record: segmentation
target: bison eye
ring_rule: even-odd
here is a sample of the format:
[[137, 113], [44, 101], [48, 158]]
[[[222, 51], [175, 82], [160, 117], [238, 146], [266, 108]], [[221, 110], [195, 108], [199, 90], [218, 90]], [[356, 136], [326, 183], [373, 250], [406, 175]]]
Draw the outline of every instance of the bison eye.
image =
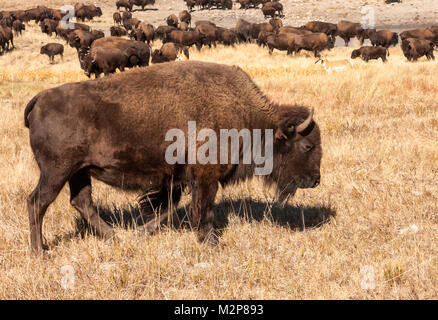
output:
[[304, 153], [311, 151], [313, 149], [313, 145], [312, 145], [308, 143], [304, 143], [303, 145], [302, 143], [302, 149]]

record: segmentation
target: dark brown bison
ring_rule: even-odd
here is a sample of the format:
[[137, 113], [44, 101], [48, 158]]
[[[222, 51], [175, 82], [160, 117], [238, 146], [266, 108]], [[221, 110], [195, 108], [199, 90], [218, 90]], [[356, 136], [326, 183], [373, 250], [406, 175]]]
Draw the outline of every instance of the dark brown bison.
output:
[[[115, 239], [115, 232], [99, 215], [92, 199], [91, 177], [120, 189], [134, 191], [149, 195], [142, 209], [144, 215], [151, 214], [160, 208], [163, 212], [158, 220], [154, 218], [139, 228], [139, 234], [152, 234], [173, 212], [186, 188], [193, 196], [188, 214], [192, 228], [198, 231], [199, 240], [216, 243], [218, 239], [213, 224], [214, 217], [213, 206], [219, 183], [223, 186], [241, 181], [252, 176], [259, 167], [255, 162], [231, 164], [202, 164], [195, 160], [193, 164], [186, 164], [185, 159], [166, 161], [166, 154], [173, 141], [169, 141], [169, 132], [178, 131], [183, 138], [188, 136], [190, 121], [196, 121], [197, 128], [210, 128], [220, 137], [219, 130], [261, 130], [266, 137], [261, 144], [268, 150], [272, 150], [272, 156], [267, 155], [266, 162], [272, 164], [271, 173], [263, 176], [268, 183], [277, 186], [280, 201], [284, 201], [295, 194], [298, 188], [313, 188], [319, 185], [322, 151], [319, 127], [306, 107], [292, 105], [279, 105], [270, 101], [240, 67], [195, 61], [160, 64], [95, 80], [67, 84], [40, 92], [27, 105], [24, 112], [24, 123], [29, 130], [30, 144], [40, 171], [38, 184], [27, 200], [30, 228], [31, 252], [40, 253], [43, 248], [42, 223], [46, 211], [68, 181], [70, 189], [70, 203], [104, 239]], [[184, 142], [181, 152], [189, 157], [196, 156], [196, 150]], [[250, 149], [257, 144], [249, 140]]]
[[261, 31], [259, 34], [257, 41], [257, 43], [258, 45], [263, 47], [267, 46], [267, 44], [268, 36], [275, 35], [275, 34], [276, 33], [272, 32]]
[[117, 3], [116, 4], [117, 10], [120, 10], [120, 8], [125, 8], [126, 11], [132, 11], [133, 7], [133, 4], [128, 0], [119, 0], [115, 2]]
[[47, 18], [40, 22], [40, 26], [41, 32], [50, 35], [48, 36], [52, 36], [53, 33], [56, 33], [56, 30], [59, 24], [59, 21]]
[[165, 25], [160, 25], [162, 26], [158, 26], [155, 30], [155, 38], [162, 40], [166, 38], [167, 38], [171, 31], [178, 30], [177, 28]]
[[85, 5], [76, 10], [75, 13], [75, 17], [79, 20], [83, 21], [87, 20], [91, 20], [95, 17], [99, 17], [102, 16], [102, 11], [100, 7], [96, 7], [95, 5]]
[[176, 28], [178, 27], [178, 18], [175, 14], [171, 14], [173, 15], [168, 16], [166, 20], [166, 22], [168, 26], [172, 26]]
[[153, 63], [158, 63], [169, 62], [177, 60], [181, 61], [185, 60], [189, 60], [189, 51], [187, 47], [176, 44], [170, 42], [162, 45], [162, 47], [153, 51], [151, 61]]
[[194, 6], [195, 8], [196, 2], [195, 0], [185, 0], [186, 4], [187, 7], [190, 12], [193, 11]]
[[437, 47], [438, 45], [438, 34], [435, 34], [432, 30], [428, 29], [420, 28], [419, 29], [407, 30], [400, 33], [400, 38], [402, 41], [409, 38], [423, 39], [432, 41]]
[[283, 5], [279, 2], [270, 1], [268, 2], [263, 3], [262, 10], [266, 18], [266, 16], [265, 12], [267, 12], [267, 9], [274, 9], [274, 13], [273, 16], [270, 12], [269, 17], [270, 15], [273, 19], [275, 15], [282, 16], [283, 16]]
[[124, 36], [128, 34], [127, 30], [122, 27], [115, 26], [111, 26], [113, 27], [110, 27], [110, 32], [111, 36], [118, 37]]
[[190, 47], [194, 44], [198, 50], [201, 50], [203, 43], [204, 38], [202, 34], [198, 30], [192, 31], [188, 31], [174, 30], [169, 33], [165, 34], [165, 36], [163, 39], [163, 43], [171, 42], [185, 46]]
[[233, 46], [238, 43], [238, 39], [236, 33], [232, 30], [226, 29], [217, 34], [217, 40], [221, 43], [227, 46]]
[[191, 14], [186, 10], [179, 12], [179, 20], [182, 22], [184, 22], [187, 23], [190, 27], [191, 23]]
[[139, 6], [143, 9], [141, 10], [145, 10], [145, 7], [148, 5], [153, 5], [155, 4], [155, 0], [130, 0], [130, 2], [132, 5]]
[[115, 12], [113, 15], [113, 18], [114, 24], [119, 25], [123, 24], [122, 23], [122, 17], [120, 13], [119, 12]]
[[377, 59], [381, 58], [383, 62], [386, 62], [387, 58], [385, 57], [389, 56], [389, 51], [387, 48], [380, 46], [363, 46], [360, 48], [352, 51], [351, 58], [352, 59], [356, 59], [354, 58], [360, 57], [366, 62], [373, 59]]
[[212, 45], [216, 48], [216, 40], [217, 42], [216, 33], [216, 27], [209, 24], [200, 24], [195, 27], [195, 31], [198, 31], [201, 35], [203, 39], [203, 44], [209, 46], [211, 49]]
[[104, 37], [104, 33], [94, 30], [91, 32], [89, 32], [81, 30], [75, 30], [70, 33], [69, 34], [69, 45], [72, 47], [77, 49], [78, 52], [81, 49], [87, 49], [91, 47], [92, 43], [96, 40]]
[[327, 49], [331, 50], [334, 46], [334, 38], [328, 36], [324, 33], [311, 33], [313, 34], [299, 35], [295, 35], [294, 40], [295, 52], [299, 53], [302, 50], [310, 51], [313, 52], [315, 57], [320, 57], [320, 51]]
[[392, 46], [396, 46], [398, 43], [398, 34], [389, 30], [381, 30], [377, 31], [374, 29], [368, 29], [364, 31], [364, 39], [368, 38], [373, 46], [382, 46], [388, 48], [392, 45]]
[[281, 28], [282, 26], [283, 28], [283, 23], [281, 19], [275, 18], [273, 18], [269, 20], [269, 22], [272, 26], [275, 29], [273, 30], [277, 30]]
[[128, 57], [129, 55], [128, 64], [125, 66], [129, 68], [137, 67], [141, 67], [148, 66], [150, 60], [151, 50], [150, 46], [140, 41], [129, 40], [117, 37], [105, 37], [97, 40], [92, 43], [91, 49], [99, 47], [108, 48], [117, 48], [124, 52], [129, 51]]
[[337, 34], [337, 25], [332, 23], [325, 22], [319, 21], [308, 21], [303, 27], [307, 30], [311, 31], [315, 33], [324, 33], [328, 35], [329, 36], [336, 36]]
[[337, 35], [341, 37], [345, 42], [346, 47], [349, 43], [351, 38], [356, 37], [360, 42], [362, 46], [364, 39], [364, 30], [360, 24], [361, 23], [355, 23], [348, 21], [343, 20], [337, 23]]
[[12, 28], [14, 31], [16, 36], [21, 35], [23, 30], [25, 30], [25, 26], [23, 22], [20, 20], [15, 20], [13, 23]]
[[54, 63], [54, 59], [55, 55], [60, 55], [63, 59], [64, 47], [62, 44], [56, 43], [49, 43], [42, 47], [41, 46], [40, 54], [44, 54], [48, 55], [49, 59], [51, 63]]
[[253, 24], [243, 19], [239, 18], [237, 22], [235, 27], [235, 31], [238, 37], [240, 43], [241, 42], [249, 42], [251, 39], [252, 25]]
[[147, 44], [149, 44], [154, 41], [155, 37], [155, 31], [153, 25], [143, 22], [138, 25], [137, 29], [136, 29], [131, 32], [131, 38], [133, 38], [138, 41], [147, 42]]
[[0, 26], [0, 41], [1, 53], [3, 54], [5, 51], [13, 49], [15, 47], [14, 45], [13, 38], [13, 33], [11, 28], [7, 27]]
[[121, 49], [113, 47], [93, 47], [88, 54], [80, 54], [79, 58], [82, 70], [83, 69], [86, 76], [90, 78], [93, 73], [95, 76], [95, 78], [99, 78], [100, 74], [104, 73], [105, 77], [112, 73], [115, 73], [118, 68], [122, 73], [127, 66], [129, 61], [133, 59], [138, 62], [139, 58], [136, 54], [134, 49], [122, 51]]
[[286, 33], [301, 35], [312, 34], [314, 33], [310, 31], [302, 28], [297, 28], [289, 26], [286, 26], [279, 28], [277, 31], [278, 34], [288, 34]]
[[425, 56], [428, 60], [432, 59], [433, 60], [435, 59], [434, 54], [434, 46], [433, 42], [429, 40], [412, 38], [403, 39], [401, 47], [404, 55], [409, 61], [417, 61], [419, 57]]
[[270, 32], [274, 32], [274, 27], [269, 23], [254, 23], [253, 25], [252, 23], [251, 35], [251, 39], [255, 41], [258, 39], [258, 36], [261, 31]]
[[287, 51], [288, 55], [295, 51], [295, 37], [297, 37], [297, 35], [291, 34], [274, 34], [272, 33], [266, 37], [266, 42], [269, 49], [269, 54], [272, 54], [274, 49], [276, 49], [282, 51]]

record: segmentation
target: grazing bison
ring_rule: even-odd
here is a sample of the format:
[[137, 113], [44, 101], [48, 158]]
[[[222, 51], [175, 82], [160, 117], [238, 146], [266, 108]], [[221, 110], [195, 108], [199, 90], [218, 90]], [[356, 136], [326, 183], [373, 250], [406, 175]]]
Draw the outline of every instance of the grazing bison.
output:
[[216, 40], [217, 42], [216, 33], [216, 27], [209, 24], [200, 24], [195, 27], [195, 31], [198, 31], [201, 35], [203, 39], [203, 45], [208, 45], [210, 49], [212, 45], [216, 48]]
[[282, 26], [283, 28], [283, 23], [281, 19], [275, 18], [273, 18], [269, 20], [269, 22], [272, 26], [275, 29], [273, 30], [277, 30], [281, 28]]
[[438, 45], [438, 34], [435, 34], [432, 30], [428, 29], [420, 28], [419, 29], [407, 30], [400, 33], [400, 38], [402, 41], [409, 38], [423, 39], [432, 41], [437, 47]]
[[243, 20], [244, 19], [239, 18], [237, 22], [235, 27], [235, 31], [238, 37], [240, 43], [241, 42], [248, 42], [251, 40], [252, 24], [247, 21]]
[[169, 62], [177, 60], [189, 60], [189, 52], [188, 48], [180, 45], [169, 42], [162, 45], [161, 49], [156, 49], [152, 54], [151, 63], [158, 63]]
[[116, 4], [117, 10], [120, 10], [120, 8], [125, 8], [126, 11], [132, 11], [133, 7], [133, 3], [132, 3], [128, 0], [119, 0], [115, 2], [117, 3]]
[[165, 25], [160, 25], [162, 26], [158, 26], [155, 30], [155, 38], [162, 40], [166, 38], [167, 38], [171, 31], [178, 30], [177, 28]]
[[360, 24], [359, 23], [355, 23], [348, 21], [343, 20], [337, 23], [337, 35], [341, 37], [345, 42], [345, 46], [348, 46], [349, 43], [351, 38], [355, 37], [359, 40], [361, 45], [363, 44], [364, 38], [364, 30]]
[[91, 20], [95, 17], [99, 17], [102, 16], [102, 11], [100, 7], [96, 7], [95, 5], [85, 5], [76, 10], [75, 12], [75, 16], [78, 20], [85, 21], [86, 19]]
[[[269, 12], [269, 16], [270, 16], [273, 18], [276, 16], [274, 15], [283, 16], [283, 6], [280, 2], [276, 2], [270, 1], [268, 2], [264, 2], [262, 7], [262, 11], [266, 18], [266, 16], [265, 12]], [[273, 11], [268, 11], [268, 9], [273, 9], [274, 11], [273, 15], [272, 12]]]
[[131, 32], [131, 38], [133, 38], [138, 41], [147, 42], [147, 44], [149, 44], [154, 41], [155, 37], [155, 31], [153, 25], [143, 22], [138, 25], [137, 29], [136, 29]]
[[21, 35], [23, 30], [25, 30], [25, 26], [23, 22], [20, 20], [15, 20], [13, 23], [12, 27], [14, 31], [16, 36]]
[[55, 55], [60, 55], [63, 59], [64, 47], [62, 44], [56, 43], [49, 43], [42, 47], [41, 46], [40, 54], [44, 54], [48, 55], [49, 59], [51, 63], [54, 63], [54, 59]]
[[1, 52], [3, 53], [7, 50], [10, 50], [14, 48], [13, 35], [12, 29], [8, 27], [6, 27], [0, 26], [0, 46], [2, 50]]
[[[140, 192], [146, 200], [142, 212], [150, 214], [159, 208], [165, 213], [140, 227], [140, 233], [152, 234], [165, 219], [172, 215], [185, 189], [191, 192], [192, 198], [188, 214], [192, 228], [198, 231], [199, 240], [215, 243], [217, 239], [213, 224], [214, 217], [213, 206], [219, 183], [223, 186], [241, 181], [252, 176], [257, 168], [255, 163], [245, 164], [241, 161], [237, 164], [187, 164], [182, 160], [173, 164], [166, 160], [166, 151], [171, 143], [167, 137], [170, 129], [178, 129], [187, 138], [189, 121], [196, 121], [197, 128], [211, 128], [219, 136], [219, 129], [253, 130], [258, 129], [267, 137], [261, 144], [272, 145], [272, 169], [270, 174], [263, 176], [267, 182], [277, 187], [280, 201], [284, 201], [296, 193], [297, 188], [313, 188], [319, 185], [322, 152], [319, 126], [312, 120], [313, 113], [303, 106], [289, 105], [279, 105], [270, 101], [244, 71], [238, 67], [195, 61], [187, 61], [178, 63], [167, 63], [118, 74], [102, 79], [67, 84], [40, 92], [27, 105], [24, 112], [24, 123], [29, 130], [30, 144], [40, 171], [39, 183], [27, 199], [30, 228], [31, 249], [33, 253], [40, 253], [43, 248], [42, 223], [47, 209], [68, 181], [70, 189], [70, 203], [104, 240], [115, 238], [115, 232], [99, 215], [92, 201], [91, 177], [120, 189]], [[182, 152], [190, 157], [197, 152], [184, 143]], [[256, 144], [250, 141], [250, 149]]]
[[84, 71], [85, 75], [90, 78], [93, 73], [97, 79], [102, 72], [106, 76], [112, 73], [115, 73], [118, 68], [122, 73], [130, 60], [135, 59], [136, 62], [140, 59], [136, 54], [135, 50], [133, 49], [122, 51], [121, 49], [113, 47], [94, 47], [86, 54], [81, 53], [79, 56], [81, 67]]
[[382, 46], [388, 48], [392, 45], [392, 46], [396, 46], [398, 43], [398, 34], [389, 30], [381, 30], [377, 31], [374, 29], [368, 29], [364, 31], [364, 39], [368, 38], [373, 46]]
[[111, 36], [118, 37], [124, 36], [128, 34], [126, 29], [125, 29], [121, 27], [113, 26], [110, 28], [110, 32]]
[[434, 45], [432, 41], [428, 40], [412, 38], [403, 39], [401, 47], [404, 55], [409, 61], [417, 61], [419, 57], [425, 56], [428, 60], [432, 59], [433, 60], [435, 59], [434, 54]]
[[191, 23], [191, 14], [186, 10], [179, 12], [179, 20], [182, 22], [184, 22], [187, 23], [190, 27]]
[[129, 51], [129, 57], [131, 57], [128, 61], [126, 67], [131, 68], [138, 66], [141, 67], [149, 65], [151, 50], [150, 46], [140, 41], [129, 40], [117, 37], [106, 37], [97, 40], [92, 43], [91, 49], [99, 47], [108, 48], [117, 48], [124, 52]]
[[353, 50], [351, 55], [351, 59], [356, 59], [354, 58], [360, 57], [366, 62], [367, 62], [372, 59], [377, 59], [381, 58], [383, 62], [386, 62], [386, 57], [389, 56], [389, 51], [387, 48], [380, 46], [363, 46], [359, 49]]
[[185, 46], [190, 47], [194, 44], [198, 50], [201, 50], [204, 40], [204, 38], [202, 34], [198, 30], [192, 31], [188, 31], [174, 30], [169, 33], [166, 33], [164, 38], [163, 39], [163, 43], [171, 42]]
[[269, 23], [254, 23], [253, 25], [252, 23], [251, 38], [252, 40], [256, 41], [258, 38], [259, 34], [261, 31], [270, 32], [274, 32], [274, 27]]
[[59, 21], [47, 18], [40, 22], [40, 24], [41, 32], [50, 35], [48, 36], [52, 36], [53, 33], [56, 33], [56, 30], [59, 24]]
[[171, 14], [173, 15], [168, 16], [166, 20], [166, 22], [168, 26], [172, 26], [176, 28], [178, 27], [178, 18], [175, 14]]
[[297, 35], [294, 38], [295, 52], [299, 53], [302, 50], [310, 51], [313, 52], [315, 57], [320, 57], [320, 51], [327, 49], [331, 50], [334, 46], [334, 38], [328, 36], [324, 33], [311, 33], [313, 34]]
[[130, 0], [130, 2], [132, 5], [141, 6], [142, 10], [145, 10], [145, 7], [148, 5], [153, 5], [155, 4], [155, 0]]
[[304, 28], [315, 33], [324, 33], [328, 35], [329, 36], [336, 36], [337, 34], [337, 26], [336, 24], [318, 21], [311, 21], [306, 23], [303, 27]]
[[123, 24], [122, 23], [122, 17], [120, 13], [119, 12], [115, 12], [113, 15], [113, 18], [114, 24], [119, 25]]
[[269, 54], [272, 54], [274, 49], [276, 49], [282, 51], [287, 51], [288, 55], [295, 51], [295, 39], [296, 35], [292, 34], [279, 34], [277, 35], [272, 33], [266, 37], [266, 43], [269, 49]]

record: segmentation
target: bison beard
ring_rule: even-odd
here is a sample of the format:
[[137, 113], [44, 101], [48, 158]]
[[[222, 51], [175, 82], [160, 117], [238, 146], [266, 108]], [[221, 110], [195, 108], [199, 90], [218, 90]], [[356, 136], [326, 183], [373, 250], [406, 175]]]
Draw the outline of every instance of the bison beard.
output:
[[100, 218], [91, 198], [91, 176], [114, 187], [150, 195], [145, 214], [160, 208], [166, 212], [159, 221], [154, 219], [141, 227], [142, 233], [152, 233], [177, 205], [185, 188], [191, 192], [192, 198], [189, 214], [191, 225], [198, 233], [199, 239], [213, 242], [217, 239], [213, 225], [214, 216], [213, 209], [218, 183], [225, 185], [245, 179], [253, 175], [255, 165], [233, 164], [170, 164], [165, 161], [166, 148], [170, 143], [165, 142], [166, 132], [176, 127], [186, 132], [188, 121], [195, 120], [199, 128], [226, 129], [272, 129], [275, 134], [272, 175], [266, 176], [266, 181], [276, 184], [282, 201], [298, 189], [318, 186], [320, 177], [321, 143], [319, 128], [306, 107], [278, 105], [269, 101], [244, 71], [237, 67], [201, 62], [188, 62], [168, 63], [116, 74], [108, 78], [67, 84], [41, 92], [28, 103], [24, 114], [25, 124], [29, 129], [31, 147], [40, 170], [39, 183], [27, 199], [31, 236], [31, 248], [35, 254], [43, 249], [42, 225], [45, 212], [68, 181], [70, 187], [71, 203], [104, 240], [116, 237], [113, 229]]

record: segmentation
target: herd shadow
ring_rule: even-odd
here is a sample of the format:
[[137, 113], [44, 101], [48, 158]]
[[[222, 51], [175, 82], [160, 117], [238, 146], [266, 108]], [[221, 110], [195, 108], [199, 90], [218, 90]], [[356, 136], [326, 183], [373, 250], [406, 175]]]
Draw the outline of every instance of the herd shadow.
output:
[[[329, 205], [312, 206], [308, 206], [272, 204], [262, 201], [257, 201], [250, 199], [244, 199], [236, 201], [225, 200], [216, 205], [214, 209], [215, 216], [214, 225], [216, 229], [221, 230], [225, 229], [229, 222], [229, 218], [234, 215], [248, 222], [260, 222], [266, 220], [271, 221], [273, 224], [293, 230], [300, 231], [310, 228], [318, 228], [330, 222], [336, 215], [335, 209]], [[99, 206], [98, 211], [103, 220], [112, 226], [127, 229], [135, 229], [136, 226], [140, 226], [155, 218], [152, 214], [146, 217], [142, 216], [139, 206], [130, 206], [127, 208], [118, 208], [114, 206], [111, 208]], [[162, 223], [176, 230], [189, 229], [191, 228], [188, 217], [189, 207], [188, 206], [177, 209], [171, 220], [172, 221]], [[82, 237], [88, 234], [96, 234], [93, 229], [82, 217], [76, 217], [76, 229], [74, 233], [65, 236], [62, 238]], [[60, 237], [57, 241], [63, 241]]]

